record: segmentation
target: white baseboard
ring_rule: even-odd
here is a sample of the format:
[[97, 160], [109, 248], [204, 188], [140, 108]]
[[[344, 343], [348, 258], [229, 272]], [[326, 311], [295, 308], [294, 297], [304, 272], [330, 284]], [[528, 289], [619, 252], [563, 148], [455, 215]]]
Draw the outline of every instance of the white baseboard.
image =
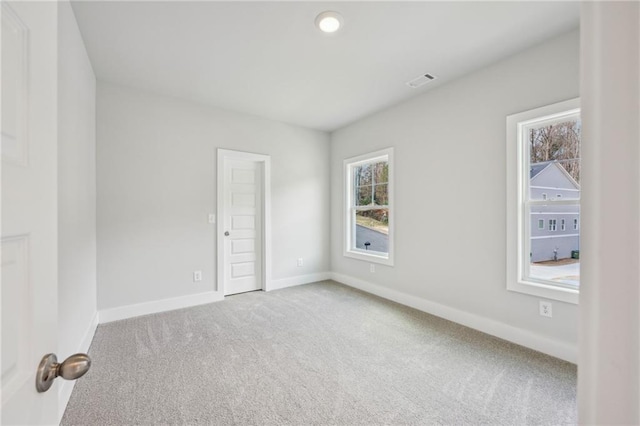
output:
[[126, 319], [139, 316], [179, 309], [206, 304], [223, 300], [224, 296], [219, 292], [214, 291], [183, 296], [136, 304], [101, 310], [99, 312], [99, 320], [100, 324]]
[[[71, 381], [59, 380], [60, 386], [58, 396], [58, 425], [61, 421], [70, 398], [76, 382], [75, 380]], [[99, 322], [99, 316], [96, 311], [77, 349], [76, 353], [87, 353], [89, 350]]]
[[319, 273], [316, 273], [304, 275], [300, 275], [283, 279], [271, 280], [267, 287], [266, 291], [270, 291], [289, 287], [311, 283], [331, 279], [333, 273], [327, 272], [323, 272]]
[[545, 337], [527, 330], [522, 329], [494, 320], [417, 297], [349, 276], [337, 273], [331, 274], [333, 280], [346, 285], [413, 308], [457, 323], [517, 344], [573, 363], [577, 363], [577, 347], [572, 345]]
[[[99, 312], [99, 320], [100, 324], [156, 313], [174, 310], [220, 301], [225, 298], [221, 292], [207, 292], [202, 293], [155, 301], [136, 304], [101, 310]], [[331, 272], [324, 272], [291, 277], [282, 279], [272, 280], [268, 283], [266, 291], [274, 290], [304, 284], [331, 279]]]

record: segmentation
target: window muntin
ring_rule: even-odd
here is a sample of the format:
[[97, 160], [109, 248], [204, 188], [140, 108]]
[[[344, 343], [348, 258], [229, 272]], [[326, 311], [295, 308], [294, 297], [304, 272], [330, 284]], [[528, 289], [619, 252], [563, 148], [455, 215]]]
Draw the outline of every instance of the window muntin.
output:
[[[579, 137], [581, 132], [579, 98], [512, 115], [507, 118], [507, 172], [508, 179], [507, 202], [507, 289], [538, 296], [577, 304], [579, 283], [579, 234], [578, 229], [559, 231], [556, 221], [555, 231], [549, 230], [549, 226], [539, 230], [539, 219], [545, 219], [547, 225], [550, 218], [571, 223], [579, 222], [580, 194], [580, 150]], [[565, 185], [558, 185], [546, 179], [553, 175], [564, 177]], [[557, 143], [558, 137], [573, 138], [573, 144]], [[536, 177], [543, 168], [551, 165], [544, 178]], [[571, 244], [557, 244], [571, 240]]]
[[344, 255], [350, 257], [389, 265], [393, 265], [393, 232], [392, 171], [393, 149], [388, 149], [344, 160], [345, 174], [345, 202], [346, 206]]
[[556, 231], [557, 229], [557, 223], [556, 219], [550, 219], [549, 222], [548, 230], [551, 231]]

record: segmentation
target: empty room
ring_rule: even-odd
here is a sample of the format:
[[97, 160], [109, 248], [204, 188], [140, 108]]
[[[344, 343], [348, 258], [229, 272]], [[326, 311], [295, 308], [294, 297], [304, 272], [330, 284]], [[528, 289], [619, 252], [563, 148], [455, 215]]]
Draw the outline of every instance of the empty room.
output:
[[1, 172], [1, 391], [2, 425], [440, 425], [640, 424], [640, 3], [607, 1], [136, 1], [2, 1]]

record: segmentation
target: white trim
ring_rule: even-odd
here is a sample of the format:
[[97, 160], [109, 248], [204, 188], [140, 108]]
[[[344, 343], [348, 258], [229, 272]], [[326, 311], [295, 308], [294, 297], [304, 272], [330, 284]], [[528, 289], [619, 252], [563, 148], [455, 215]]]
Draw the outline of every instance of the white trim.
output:
[[[524, 171], [525, 159], [524, 145], [521, 141], [523, 128], [536, 122], [554, 120], [562, 121], [566, 116], [580, 112], [580, 98], [570, 100], [508, 116], [506, 120], [506, 158], [507, 178], [506, 182], [507, 238], [506, 286], [507, 290], [574, 304], [578, 304], [579, 294], [578, 289], [569, 289], [554, 285], [552, 281], [545, 284], [530, 281], [525, 279], [528, 275], [529, 262], [525, 262], [525, 253], [529, 254], [530, 250], [525, 250], [519, 240], [521, 235], [525, 244], [530, 244], [531, 227], [529, 209], [532, 206], [545, 203], [539, 200], [523, 200], [519, 194], [527, 194], [526, 186], [529, 174]], [[568, 200], [562, 199], [553, 201], [553, 205], [567, 205], [574, 204], [579, 205], [579, 200]], [[553, 200], [545, 200], [547, 204]]]
[[297, 276], [279, 279], [272, 279], [268, 291], [276, 290], [285, 288], [312, 283], [331, 279], [332, 273], [330, 272], [319, 272], [321, 273], [316, 273]]
[[125, 319], [146, 315], [163, 312], [195, 306], [211, 303], [223, 300], [222, 293], [213, 291], [176, 297], [154, 301], [135, 304], [101, 310], [99, 312], [99, 323], [102, 324]]
[[259, 162], [263, 163], [262, 172], [263, 191], [262, 204], [262, 231], [263, 233], [262, 244], [263, 265], [261, 278], [262, 282], [261, 288], [265, 291], [271, 290], [270, 282], [271, 278], [271, 158], [269, 155], [252, 153], [223, 149], [217, 149], [217, 251], [216, 257], [217, 273], [217, 278], [216, 289], [220, 294], [224, 294], [224, 185], [224, 161], [227, 159], [233, 159]]
[[570, 188], [562, 188], [554, 187], [542, 186], [530, 185], [530, 188], [533, 189], [545, 189], [557, 191], [558, 190], [565, 191], [569, 191], [580, 192], [581, 190], [582, 189]]
[[[343, 256], [374, 263], [390, 266], [394, 266], [394, 223], [395, 219], [394, 202], [394, 148], [390, 147], [385, 149], [349, 158], [343, 160], [343, 234], [342, 238], [343, 242]], [[351, 217], [351, 200], [352, 176], [349, 172], [350, 168], [363, 164], [372, 163], [378, 161], [386, 161], [388, 164], [388, 180], [387, 184], [388, 198], [388, 206], [379, 206], [388, 210], [388, 253], [372, 252], [351, 249], [351, 243], [354, 238], [355, 227], [350, 226], [353, 219]], [[364, 206], [359, 206], [358, 210], [369, 210]]]
[[[76, 381], [60, 380], [60, 387], [58, 391], [58, 424], [60, 424], [75, 385]], [[99, 322], [99, 316], [98, 312], [95, 312], [91, 321], [77, 349], [76, 353], [87, 353], [89, 350]], [[70, 354], [59, 354], [65, 356], [72, 355]]]
[[542, 212], [530, 211], [530, 214], [533, 215], [576, 215], [580, 213], [578, 212]]
[[527, 205], [532, 206], [548, 206], [552, 205], [556, 206], [573, 205], [580, 205], [580, 199], [562, 199], [553, 198], [545, 200], [535, 199], [524, 201]]
[[346, 285], [410, 307], [457, 323], [468, 327], [561, 359], [573, 363], [577, 363], [577, 347], [536, 333], [485, 317], [474, 314], [391, 289], [346, 275], [333, 273], [331, 279]]
[[578, 237], [581, 235], [579, 234], [564, 234], [560, 235], [551, 235], [537, 236], [533, 236], [529, 238], [531, 239], [536, 239], [555, 238], [574, 237]]

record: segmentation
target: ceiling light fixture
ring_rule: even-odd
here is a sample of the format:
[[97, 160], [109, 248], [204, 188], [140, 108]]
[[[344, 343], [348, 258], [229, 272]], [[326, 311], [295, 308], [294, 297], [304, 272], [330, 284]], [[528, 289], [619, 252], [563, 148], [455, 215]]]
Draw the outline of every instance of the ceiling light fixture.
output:
[[322, 31], [326, 33], [333, 33], [339, 30], [343, 24], [343, 20], [342, 16], [338, 13], [333, 11], [326, 11], [321, 13], [316, 17], [315, 21], [315, 25]]

